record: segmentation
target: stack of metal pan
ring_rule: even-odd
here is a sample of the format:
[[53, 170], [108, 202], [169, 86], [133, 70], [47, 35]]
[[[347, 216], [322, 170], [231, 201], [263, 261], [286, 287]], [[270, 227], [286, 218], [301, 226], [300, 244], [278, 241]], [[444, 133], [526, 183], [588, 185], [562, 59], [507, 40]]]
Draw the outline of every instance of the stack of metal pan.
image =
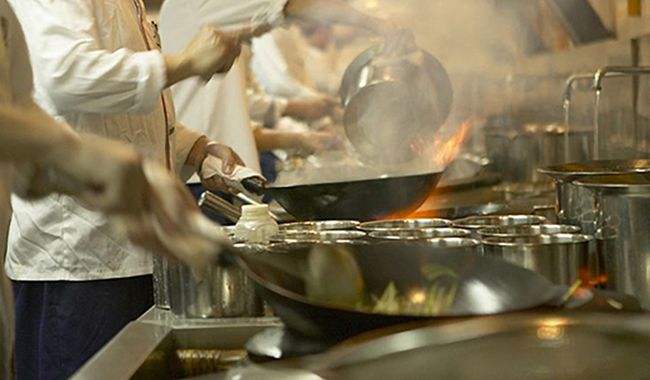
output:
[[412, 219], [390, 220], [362, 223], [358, 228], [369, 233], [370, 241], [400, 241], [427, 245], [433, 248], [445, 248], [457, 251], [477, 252], [480, 245], [479, 241], [470, 238], [471, 232], [468, 230], [450, 227], [451, 221], [443, 219], [429, 218], [431, 219], [422, 218], [420, 219]]
[[482, 253], [487, 256], [498, 258], [539, 273], [557, 285], [570, 285], [580, 278], [584, 282], [592, 282], [591, 277], [596, 278], [598, 265], [596, 258], [590, 255], [589, 244], [593, 240], [591, 236], [581, 235], [581, 229], [577, 226], [544, 224], [547, 220], [541, 216], [529, 215], [501, 215], [499, 216], [478, 216], [465, 218], [454, 222], [455, 227], [471, 230], [473, 237], [480, 240], [482, 244]]

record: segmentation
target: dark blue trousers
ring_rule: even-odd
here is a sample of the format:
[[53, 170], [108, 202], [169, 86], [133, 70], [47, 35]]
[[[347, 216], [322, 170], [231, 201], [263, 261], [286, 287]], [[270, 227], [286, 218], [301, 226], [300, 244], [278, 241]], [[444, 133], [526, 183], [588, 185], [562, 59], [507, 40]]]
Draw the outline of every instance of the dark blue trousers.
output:
[[18, 380], [47, 379], [67, 379], [130, 322], [136, 319], [153, 305], [152, 275], [129, 278], [78, 282], [56, 281], [14, 281], [13, 286], [15, 301], [15, 366]]

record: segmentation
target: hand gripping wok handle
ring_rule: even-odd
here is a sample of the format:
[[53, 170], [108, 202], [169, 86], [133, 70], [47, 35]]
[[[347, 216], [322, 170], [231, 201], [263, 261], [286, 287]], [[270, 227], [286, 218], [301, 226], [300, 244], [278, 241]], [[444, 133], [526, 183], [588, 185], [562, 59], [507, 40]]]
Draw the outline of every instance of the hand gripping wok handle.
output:
[[242, 180], [241, 185], [248, 191], [254, 194], [259, 195], [265, 195], [265, 183], [263, 179], [258, 177], [250, 177]]

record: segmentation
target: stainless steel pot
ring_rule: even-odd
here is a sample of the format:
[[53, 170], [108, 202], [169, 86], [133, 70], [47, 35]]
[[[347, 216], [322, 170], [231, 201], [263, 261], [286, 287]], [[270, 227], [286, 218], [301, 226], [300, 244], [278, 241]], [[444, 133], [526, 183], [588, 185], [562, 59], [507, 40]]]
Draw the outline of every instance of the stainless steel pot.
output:
[[569, 225], [563, 225], [541, 224], [543, 225], [523, 226], [513, 226], [489, 227], [478, 230], [479, 236], [483, 239], [491, 237], [526, 237], [542, 235], [571, 234], [577, 234], [581, 232], [580, 227]]
[[577, 186], [573, 182], [593, 176], [610, 175], [630, 173], [650, 173], [650, 160], [610, 160], [604, 161], [578, 162], [559, 165], [540, 169], [540, 173], [550, 176], [555, 182], [557, 201], [557, 214], [559, 223], [580, 226], [586, 234], [595, 234], [595, 216], [593, 212], [594, 194], [583, 187]]
[[485, 255], [502, 259], [538, 273], [557, 285], [570, 285], [580, 278], [589, 284], [593, 260], [589, 253], [589, 243], [594, 239], [587, 235], [562, 234], [556, 235], [545, 235], [522, 237], [488, 237], [483, 240], [483, 251]]
[[[559, 163], [566, 162], [567, 158], [571, 161], [585, 161], [591, 159], [593, 146], [593, 129], [572, 127], [567, 134], [564, 126], [553, 124], [548, 125], [526, 124], [522, 126], [507, 128], [488, 128], [486, 132], [486, 146], [488, 157], [493, 163], [497, 171], [502, 174], [507, 181], [521, 183], [542, 182], [548, 180], [538, 173], [539, 168]], [[564, 153], [568, 142], [568, 156]]]
[[416, 240], [425, 240], [437, 238], [448, 238], [452, 237], [461, 238], [466, 238], [471, 235], [471, 231], [457, 228], [430, 228], [432, 229], [427, 229], [396, 231], [389, 230], [387, 231], [374, 231], [369, 234], [369, 236], [376, 239], [389, 240], [405, 240], [409, 241]]
[[[249, 278], [239, 266], [207, 266], [204, 273], [198, 274], [186, 265], [168, 263], [168, 274], [170, 283], [169, 290], [170, 309], [176, 315], [183, 318], [220, 318], [243, 317], [258, 317], [264, 315], [263, 303], [256, 295], [253, 281]], [[236, 246], [241, 249], [255, 249], [244, 245]]]
[[595, 224], [598, 249], [604, 260], [607, 277], [606, 288], [636, 296], [644, 309], [650, 310], [650, 174], [631, 174], [585, 177], [576, 181], [575, 185], [586, 191], [593, 193], [592, 212], [595, 216]]
[[443, 219], [431, 218], [421, 218], [419, 219], [411, 219], [389, 220], [371, 222], [361, 223], [358, 227], [358, 229], [369, 232], [378, 231], [402, 231], [417, 230], [429, 228], [439, 228], [451, 226], [451, 221]]

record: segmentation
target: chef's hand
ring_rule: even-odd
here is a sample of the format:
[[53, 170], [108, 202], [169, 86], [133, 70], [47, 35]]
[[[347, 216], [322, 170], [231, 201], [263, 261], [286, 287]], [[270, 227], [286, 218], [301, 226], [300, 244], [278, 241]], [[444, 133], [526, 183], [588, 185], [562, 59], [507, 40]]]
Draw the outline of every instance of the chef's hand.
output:
[[211, 222], [201, 214], [195, 201], [185, 186], [161, 166], [151, 162], [146, 162], [144, 167], [147, 180], [150, 185], [147, 192], [146, 207], [146, 212], [127, 214], [121, 218], [120, 223], [131, 240], [137, 245], [153, 253], [179, 260], [198, 270], [204, 269], [214, 260], [217, 245], [214, 240], [221, 237], [225, 242], [226, 237], [222, 233], [218, 226]]
[[[233, 149], [228, 146], [215, 142], [207, 143], [205, 159], [211, 156], [221, 160], [221, 172], [227, 176], [233, 174], [236, 166], [244, 166], [246, 165]], [[208, 176], [203, 167], [203, 161], [201, 167], [198, 171], [200, 177], [203, 185], [206, 190], [213, 191], [223, 191], [225, 192], [232, 191], [224, 178], [218, 175]]]
[[200, 31], [181, 53], [173, 55], [166, 55], [165, 60], [167, 68], [167, 86], [170, 86], [182, 80], [195, 76], [199, 76], [205, 81], [210, 80], [214, 74], [221, 73], [225, 73], [230, 70], [234, 62], [241, 52], [241, 36], [236, 32], [226, 32], [220, 31], [213, 27], [205, 26]]
[[284, 116], [288, 116], [296, 119], [305, 120], [314, 120], [319, 119], [334, 113], [339, 103], [334, 99], [330, 97], [322, 95], [323, 96], [315, 96], [310, 98], [290, 100], [287, 104], [286, 108], [284, 112]]

